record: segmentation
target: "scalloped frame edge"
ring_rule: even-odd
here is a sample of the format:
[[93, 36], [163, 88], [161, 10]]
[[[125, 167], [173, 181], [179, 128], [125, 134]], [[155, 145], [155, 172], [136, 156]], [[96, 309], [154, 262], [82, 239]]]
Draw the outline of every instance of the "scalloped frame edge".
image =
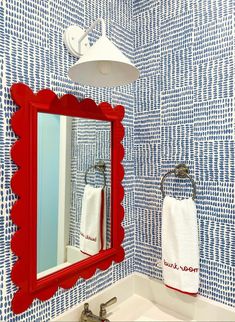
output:
[[[121, 183], [124, 176], [124, 169], [121, 163], [124, 156], [124, 149], [122, 143], [124, 135], [124, 128], [121, 122], [124, 116], [124, 108], [121, 104], [113, 108], [109, 103], [103, 102], [98, 105], [89, 98], [79, 101], [74, 95], [66, 94], [59, 98], [54, 92], [48, 89], [44, 89], [35, 94], [28, 86], [22, 83], [17, 83], [12, 85], [10, 92], [12, 98], [19, 108], [12, 116], [11, 123], [13, 130], [18, 137], [11, 150], [11, 156], [18, 168], [11, 180], [11, 186], [14, 193], [18, 195], [18, 199], [13, 206], [11, 212], [11, 219], [18, 228], [11, 240], [11, 249], [18, 258], [12, 269], [11, 276], [13, 282], [18, 288], [12, 300], [12, 310], [16, 315], [26, 311], [35, 298], [44, 301], [52, 297], [59, 287], [66, 289], [71, 288], [79, 278], [87, 279], [93, 276], [97, 269], [106, 270], [113, 262], [120, 263], [124, 258], [124, 250], [121, 245], [124, 238], [124, 230], [121, 224], [124, 216], [124, 210], [121, 204], [124, 196], [124, 190]], [[111, 226], [112, 240], [112, 247], [92, 257], [55, 272], [38, 280], [36, 276], [36, 209], [37, 175], [35, 169], [37, 150], [37, 112], [48, 113], [108, 121], [111, 121], [112, 141], [112, 158], [111, 162], [112, 172], [111, 188], [112, 196], [112, 222]]]

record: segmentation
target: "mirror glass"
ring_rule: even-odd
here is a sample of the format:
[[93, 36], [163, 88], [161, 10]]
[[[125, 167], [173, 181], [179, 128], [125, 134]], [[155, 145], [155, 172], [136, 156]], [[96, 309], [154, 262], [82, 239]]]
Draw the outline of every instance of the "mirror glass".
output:
[[38, 137], [37, 156], [37, 278], [40, 278], [64, 267], [85, 259], [111, 247], [111, 216], [110, 209], [111, 191], [110, 187], [111, 179], [111, 126], [110, 122], [43, 113], [38, 113], [37, 130]]

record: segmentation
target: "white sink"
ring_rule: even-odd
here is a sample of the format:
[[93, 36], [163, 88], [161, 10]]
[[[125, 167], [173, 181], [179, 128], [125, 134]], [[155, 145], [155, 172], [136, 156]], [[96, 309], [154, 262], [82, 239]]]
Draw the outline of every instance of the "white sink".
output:
[[[89, 303], [90, 308], [94, 314], [98, 315], [99, 311], [99, 305], [107, 301], [117, 295], [117, 303], [107, 308], [108, 314], [107, 318], [112, 322], [119, 321], [119, 322], [132, 321], [210, 321], [235, 321], [235, 310], [230, 307], [214, 301], [209, 300], [201, 296], [194, 297], [180, 293], [165, 287], [161, 281], [147, 277], [145, 275], [134, 273], [121, 280], [85, 301]], [[82, 303], [50, 321], [78, 322], [85, 303]]]
[[153, 303], [149, 300], [142, 297], [138, 295], [132, 295], [132, 296], [115, 308], [112, 311], [107, 317], [110, 321], [180, 321], [189, 320], [184, 317], [177, 314], [168, 309], [161, 306]]

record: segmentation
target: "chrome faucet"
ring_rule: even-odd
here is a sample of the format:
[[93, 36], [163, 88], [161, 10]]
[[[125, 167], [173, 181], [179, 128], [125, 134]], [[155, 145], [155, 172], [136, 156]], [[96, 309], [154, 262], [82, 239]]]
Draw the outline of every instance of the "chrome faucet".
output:
[[106, 308], [111, 305], [117, 302], [117, 297], [113, 297], [113, 298], [106, 302], [107, 303], [103, 303], [100, 305], [100, 309], [99, 316], [94, 315], [90, 309], [89, 308], [89, 304], [87, 303], [84, 304], [84, 309], [81, 314], [80, 321], [78, 322], [110, 322], [108, 321], [110, 320], [106, 319], [107, 313]]

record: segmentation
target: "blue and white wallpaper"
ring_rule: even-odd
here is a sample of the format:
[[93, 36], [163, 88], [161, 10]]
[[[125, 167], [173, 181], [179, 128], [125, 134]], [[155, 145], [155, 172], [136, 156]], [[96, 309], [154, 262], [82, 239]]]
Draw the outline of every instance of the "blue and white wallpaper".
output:
[[[85, 29], [98, 17], [102, 17], [106, 20], [108, 35], [112, 40], [131, 60], [133, 56], [133, 35], [131, 18], [132, 6], [132, 1], [84, 0], [52, 0], [48, 1], [10, 0], [0, 1], [0, 140], [0, 295], [0, 321], [33, 321], [42, 322], [47, 321], [56, 316], [118, 280], [133, 272], [134, 266], [134, 215], [133, 175], [128, 175], [128, 169], [134, 170], [134, 158], [132, 152], [134, 127], [133, 118], [134, 94], [133, 85], [124, 86], [113, 89], [100, 89], [82, 86], [72, 83], [68, 78], [67, 72], [69, 67], [76, 62], [76, 58], [72, 57], [64, 46], [62, 40], [62, 35], [65, 28], [72, 24], [76, 24]], [[24, 314], [14, 315], [11, 310], [11, 301], [16, 288], [11, 281], [10, 274], [13, 264], [16, 260], [10, 249], [10, 240], [16, 228], [10, 220], [10, 210], [17, 197], [12, 192], [10, 186], [10, 179], [16, 167], [12, 162], [10, 156], [10, 149], [16, 138], [10, 126], [10, 119], [13, 113], [17, 108], [12, 102], [9, 92], [10, 86], [15, 82], [23, 82], [27, 84], [35, 91], [45, 88], [50, 88], [59, 95], [67, 93], [73, 94], [79, 98], [89, 97], [94, 99], [97, 103], [107, 101], [114, 105], [123, 104], [126, 108], [126, 116], [124, 122], [126, 127], [125, 148], [127, 152], [124, 161], [124, 165], [127, 169], [127, 175], [125, 179], [125, 187], [126, 195], [124, 200], [126, 215], [124, 223], [126, 234], [124, 245], [126, 252], [125, 260], [120, 265], [114, 264], [106, 271], [97, 271], [94, 277], [88, 280], [79, 280], [73, 288], [69, 290], [59, 289], [51, 299], [45, 302], [36, 300], [30, 308]], [[92, 43], [100, 33], [98, 29], [90, 35]], [[102, 136], [102, 130], [97, 128], [97, 132]], [[78, 184], [76, 177], [73, 181]], [[76, 191], [76, 185], [72, 186]], [[76, 199], [74, 204], [76, 208]]]
[[[135, 85], [134, 122], [135, 184], [135, 270], [153, 277], [162, 278], [160, 261], [161, 257], [161, 214], [162, 200], [159, 188], [161, 176], [177, 164], [183, 162], [189, 165], [191, 174], [197, 182], [197, 198], [198, 222], [200, 234], [200, 294], [204, 296], [231, 306], [235, 306], [235, 180], [234, 91], [234, 63], [233, 58], [234, 38], [234, 10], [235, 2], [231, 0], [133, 0], [133, 22], [135, 63], [141, 71], [141, 76]], [[168, 194], [180, 197], [188, 197], [191, 192], [191, 185], [183, 180], [177, 180], [172, 176], [164, 185]]]
[[[235, 291], [235, 207], [234, 103], [233, 92], [234, 0], [66, 0], [35, 1], [23, 0], [0, 0], [0, 321], [47, 321], [134, 271], [140, 272], [161, 279], [161, 207], [162, 201], [159, 186], [161, 176], [180, 162], [186, 162], [197, 183], [197, 203], [200, 234], [201, 273], [200, 294], [234, 307]], [[13, 264], [16, 260], [10, 249], [10, 240], [16, 228], [10, 220], [10, 210], [17, 197], [11, 192], [10, 181], [12, 174], [16, 169], [10, 158], [10, 148], [16, 138], [10, 126], [10, 118], [17, 108], [10, 98], [9, 89], [13, 82], [25, 82], [35, 91], [44, 88], [50, 88], [58, 94], [71, 93], [80, 98], [91, 97], [98, 103], [102, 101], [124, 105], [126, 110], [124, 144], [126, 152], [124, 161], [125, 173], [124, 185], [125, 191], [125, 234], [124, 246], [126, 253], [124, 262], [114, 265], [104, 272], [97, 271], [94, 277], [86, 281], [80, 279], [71, 290], [59, 289], [53, 298], [45, 302], [36, 301], [25, 313], [16, 316], [11, 311], [11, 301], [16, 288], [11, 282], [10, 273]], [[141, 72], [140, 80], [131, 85], [109, 89], [100, 89], [73, 84], [68, 78], [67, 70], [77, 60], [69, 54], [62, 42], [62, 31], [72, 23], [86, 28], [99, 16], [106, 20], [109, 38], [134, 62]], [[181, 197], [190, 195], [190, 185], [172, 178], [165, 185], [168, 193]], [[95, 30], [90, 37], [92, 43], [100, 33]]]

